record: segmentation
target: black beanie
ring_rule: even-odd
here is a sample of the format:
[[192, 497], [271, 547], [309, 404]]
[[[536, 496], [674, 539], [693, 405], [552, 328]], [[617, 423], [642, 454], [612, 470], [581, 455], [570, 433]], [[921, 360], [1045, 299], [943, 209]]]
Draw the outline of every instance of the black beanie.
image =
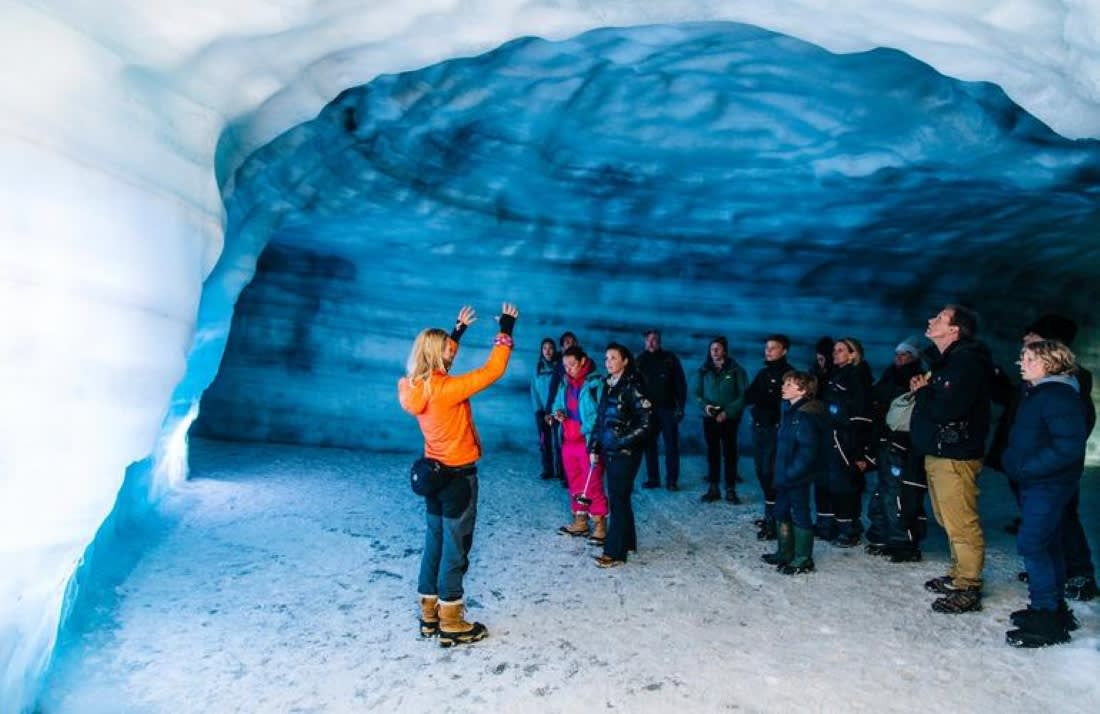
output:
[[816, 353], [827, 357], [831, 356], [834, 345], [834, 340], [828, 336], [824, 336], [818, 340], [815, 346]]
[[1070, 318], [1056, 314], [1045, 314], [1023, 329], [1024, 334], [1033, 333], [1045, 339], [1059, 341], [1067, 346], [1071, 345], [1078, 331], [1077, 324]]

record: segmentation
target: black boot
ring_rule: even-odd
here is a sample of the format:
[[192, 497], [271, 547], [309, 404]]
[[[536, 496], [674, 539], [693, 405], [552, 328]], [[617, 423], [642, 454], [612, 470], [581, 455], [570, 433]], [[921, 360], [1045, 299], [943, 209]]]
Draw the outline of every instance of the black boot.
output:
[[1067, 580], [1065, 587], [1065, 597], [1077, 601], [1090, 601], [1100, 595], [1100, 590], [1094, 577], [1090, 576], [1075, 576]]
[[[1071, 632], [1079, 629], [1079, 623], [1072, 609], [1069, 608], [1065, 600], [1061, 600], [1058, 606], [1058, 612], [1067, 631]], [[1012, 612], [1010, 616], [1011, 623], [1017, 627], [1026, 629], [1032, 621], [1036, 611], [1029, 606], [1026, 608]]]
[[899, 563], [920, 562], [922, 559], [922, 552], [915, 546], [888, 546], [885, 550], [884, 555], [893, 563]]
[[717, 483], [712, 482], [709, 485], [707, 492], [701, 497], [701, 501], [708, 503], [720, 500], [721, 494]]
[[736, 492], [734, 487], [728, 486], [726, 490], [725, 499], [726, 501], [735, 505], [741, 505], [742, 501], [738, 496]]
[[1056, 610], [1033, 610], [1025, 626], [1006, 632], [1006, 641], [1010, 646], [1025, 648], [1034, 648], [1042, 647], [1069, 642], [1070, 638], [1061, 614]]
[[760, 557], [766, 563], [777, 566], [781, 569], [785, 565], [791, 561], [795, 554], [795, 538], [792, 523], [788, 522], [779, 522], [777, 529], [777, 550], [773, 553], [766, 553]]
[[765, 519], [765, 521], [758, 531], [756, 536], [758, 540], [775, 540], [777, 537], [776, 522], [771, 519]]

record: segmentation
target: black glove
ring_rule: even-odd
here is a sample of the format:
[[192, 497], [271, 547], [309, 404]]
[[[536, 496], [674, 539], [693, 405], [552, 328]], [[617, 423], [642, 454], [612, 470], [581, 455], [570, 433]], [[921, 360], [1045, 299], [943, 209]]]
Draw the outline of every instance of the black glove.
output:
[[456, 321], [455, 326], [450, 335], [451, 339], [457, 342], [459, 341], [466, 330], [468, 325], [460, 321]]
[[517, 319], [514, 316], [506, 314], [501, 314], [498, 319], [499, 321], [499, 328], [502, 333], [511, 336]]

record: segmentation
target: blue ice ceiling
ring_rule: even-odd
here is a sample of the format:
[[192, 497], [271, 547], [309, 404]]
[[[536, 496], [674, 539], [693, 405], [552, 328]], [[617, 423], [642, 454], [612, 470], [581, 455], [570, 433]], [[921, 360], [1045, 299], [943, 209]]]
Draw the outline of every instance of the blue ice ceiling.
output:
[[865, 340], [874, 368], [883, 368], [893, 346], [947, 300], [977, 305], [1003, 361], [1011, 361], [1019, 328], [1040, 310], [1058, 309], [1087, 321], [1097, 299], [1100, 142], [1064, 140], [1007, 98], [997, 86], [949, 79], [904, 53], [883, 49], [841, 56], [795, 39], [739, 24], [698, 24], [595, 31], [562, 43], [521, 38], [485, 55], [382, 78], [340, 94], [315, 120], [299, 125], [254, 154], [239, 171], [229, 202], [228, 248], [252, 257], [275, 230], [238, 307], [219, 376], [204, 398], [198, 432], [221, 437], [375, 448], [413, 448], [416, 431], [391, 398], [411, 338], [424, 325], [446, 326], [463, 302], [482, 310], [458, 367], [476, 365], [491, 333], [488, 317], [504, 298], [520, 303], [520, 351], [505, 383], [479, 403], [485, 439], [524, 449], [530, 440], [525, 385], [540, 338], [572, 328], [595, 351], [613, 337], [640, 346], [640, 329], [655, 324], [690, 366], [702, 358], [711, 335], [724, 333], [750, 370], [757, 364], [761, 336], [778, 329], [796, 338], [795, 361], [808, 362], [818, 335], [853, 335]]

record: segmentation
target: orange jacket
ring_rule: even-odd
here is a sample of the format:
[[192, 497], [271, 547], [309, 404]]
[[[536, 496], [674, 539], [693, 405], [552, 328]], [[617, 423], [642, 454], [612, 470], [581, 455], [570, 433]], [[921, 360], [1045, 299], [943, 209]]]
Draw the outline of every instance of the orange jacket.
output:
[[449, 466], [460, 466], [476, 462], [481, 456], [480, 440], [473, 422], [469, 398], [498, 380], [504, 373], [512, 351], [510, 338], [503, 345], [499, 341], [492, 349], [488, 359], [482, 367], [460, 376], [452, 376], [443, 372], [436, 372], [429, 377], [430, 395], [422, 382], [414, 383], [404, 376], [398, 383], [399, 400], [402, 408], [417, 418], [425, 443], [424, 452], [426, 457], [435, 459]]

